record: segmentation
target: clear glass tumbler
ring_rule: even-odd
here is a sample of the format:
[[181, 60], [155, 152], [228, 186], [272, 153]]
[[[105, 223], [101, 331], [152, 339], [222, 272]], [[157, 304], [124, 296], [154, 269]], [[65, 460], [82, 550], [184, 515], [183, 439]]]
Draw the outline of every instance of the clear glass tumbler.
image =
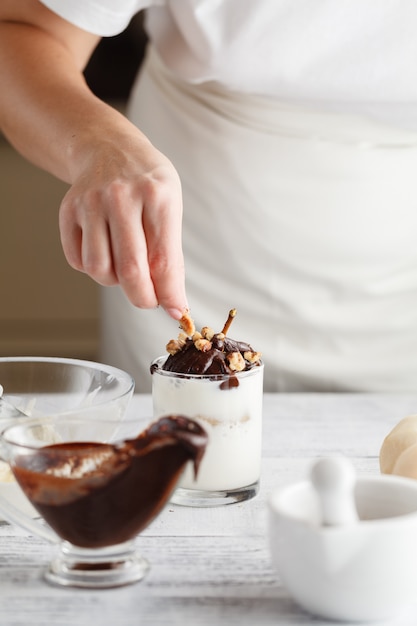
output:
[[196, 420], [206, 431], [209, 439], [205, 454], [196, 477], [191, 465], [187, 467], [170, 501], [181, 505], [207, 507], [240, 502], [255, 496], [259, 489], [261, 466], [262, 428], [263, 372], [264, 367], [262, 363], [249, 370], [230, 375], [199, 375], [181, 374], [163, 370], [162, 365], [167, 357], [163, 356], [156, 359], [151, 365], [152, 378], [153, 415], [155, 419], [168, 414], [180, 414]]

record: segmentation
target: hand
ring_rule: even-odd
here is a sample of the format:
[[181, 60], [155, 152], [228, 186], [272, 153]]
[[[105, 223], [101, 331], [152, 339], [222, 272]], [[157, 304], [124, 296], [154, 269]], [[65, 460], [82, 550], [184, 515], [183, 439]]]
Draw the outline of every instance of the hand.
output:
[[115, 109], [94, 96], [85, 82], [82, 71], [99, 40], [98, 36], [77, 27], [59, 16], [36, 0], [1, 0], [0, 5], [0, 45], [1, 71], [0, 126], [5, 136], [27, 158], [71, 185], [60, 207], [60, 231], [64, 253], [71, 266], [86, 273], [102, 285], [120, 284], [132, 304], [138, 307], [151, 308], [160, 304], [172, 317], [179, 319], [186, 305], [183, 259], [181, 243], [182, 196], [178, 175], [169, 160], [156, 150], [143, 134]]
[[142, 308], [151, 308], [161, 305], [174, 319], [179, 319], [187, 305], [184, 282], [184, 265], [181, 242], [182, 202], [181, 186], [178, 175], [171, 162], [153, 147], [133, 126], [128, 137], [106, 138], [90, 143], [79, 163], [72, 184], [61, 205], [59, 221], [62, 245], [67, 260], [72, 267], [87, 274], [100, 284], [106, 286], [119, 284], [133, 305]]

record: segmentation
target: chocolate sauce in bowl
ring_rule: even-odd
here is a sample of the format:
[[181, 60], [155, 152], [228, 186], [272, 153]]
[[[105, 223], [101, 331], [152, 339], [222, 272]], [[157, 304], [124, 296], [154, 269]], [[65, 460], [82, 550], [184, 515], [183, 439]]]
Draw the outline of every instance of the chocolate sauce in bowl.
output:
[[198, 423], [183, 416], [167, 416], [158, 420], [136, 438], [125, 441], [117, 445], [88, 442], [62, 443], [46, 446], [29, 455], [22, 454], [15, 458], [12, 468], [17, 481], [33, 505], [61, 538], [79, 547], [95, 548], [118, 544], [133, 538], [155, 518], [164, 506], [172, 493], [186, 463], [192, 460], [196, 474], [207, 443], [207, 434]]

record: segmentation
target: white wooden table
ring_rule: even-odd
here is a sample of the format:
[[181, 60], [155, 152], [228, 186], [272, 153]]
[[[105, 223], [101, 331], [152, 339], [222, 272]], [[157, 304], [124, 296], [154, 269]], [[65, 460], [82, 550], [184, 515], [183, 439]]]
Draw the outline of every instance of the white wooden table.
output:
[[[142, 582], [122, 588], [96, 591], [52, 587], [43, 581], [42, 570], [53, 552], [49, 545], [6, 523], [0, 524], [0, 626], [62, 626], [66, 625], [113, 626], [149, 625], [214, 626], [274, 625], [289, 626], [330, 624], [313, 618], [298, 608], [282, 586], [270, 563], [266, 530], [266, 501], [273, 488], [305, 478], [313, 459], [329, 454], [342, 453], [350, 457], [360, 475], [379, 473], [378, 456], [383, 438], [402, 417], [417, 412], [417, 396], [358, 394], [265, 394], [264, 406], [263, 470], [260, 494], [249, 502], [210, 509], [192, 509], [170, 505], [137, 540], [141, 550], [151, 564], [150, 572]], [[150, 396], [135, 395], [129, 410], [147, 421], [151, 413]], [[417, 597], [416, 608], [394, 623], [409, 626], [417, 626]]]

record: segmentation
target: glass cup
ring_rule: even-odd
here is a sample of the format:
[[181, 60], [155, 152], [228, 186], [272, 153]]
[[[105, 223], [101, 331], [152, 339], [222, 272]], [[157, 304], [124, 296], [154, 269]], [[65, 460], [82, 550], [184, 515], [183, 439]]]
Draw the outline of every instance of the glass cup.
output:
[[205, 454], [196, 477], [191, 467], [186, 469], [171, 499], [171, 503], [189, 506], [209, 507], [244, 501], [253, 497], [258, 493], [261, 468], [263, 378], [263, 363], [251, 369], [231, 375], [199, 375], [181, 374], [163, 370], [162, 366], [167, 356], [156, 358], [151, 366], [152, 383], [153, 414], [155, 419], [168, 414], [182, 414], [197, 421], [208, 433], [208, 442]]
[[136, 419], [126, 417], [114, 419], [93, 409], [62, 417], [24, 418], [5, 428], [0, 436], [0, 456], [9, 464], [14, 476], [22, 490], [42, 519], [37, 521], [0, 495], [0, 511], [6, 519], [57, 545], [57, 554], [46, 570], [45, 577], [51, 583], [67, 586], [98, 588], [116, 587], [143, 579], [150, 565], [140, 554], [135, 541], [138, 535], [159, 513], [169, 499], [186, 464], [190, 460], [198, 465], [207, 441], [207, 435], [199, 425], [188, 419], [168, 417], [153, 423], [143, 432]]

